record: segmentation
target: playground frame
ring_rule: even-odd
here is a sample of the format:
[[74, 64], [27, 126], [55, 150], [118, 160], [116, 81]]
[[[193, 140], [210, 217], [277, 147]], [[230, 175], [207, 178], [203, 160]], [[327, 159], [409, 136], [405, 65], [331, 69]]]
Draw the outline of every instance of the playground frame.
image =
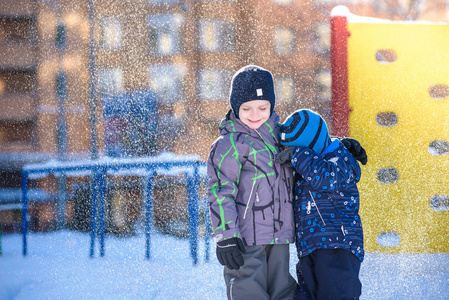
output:
[[[200, 172], [200, 168], [205, 164], [195, 155], [179, 156], [162, 154], [158, 156], [123, 158], [116, 158], [104, 157], [92, 160], [66, 161], [50, 161], [43, 163], [25, 165], [22, 170], [22, 227], [23, 243], [22, 254], [26, 257], [28, 250], [27, 238], [28, 228], [28, 180], [45, 177], [51, 174], [65, 181], [65, 176], [91, 176], [90, 231], [90, 257], [94, 257], [96, 236], [99, 235], [100, 257], [105, 256], [105, 207], [106, 175], [111, 174], [125, 176], [131, 175], [143, 177], [143, 190], [145, 241], [145, 257], [150, 260], [152, 215], [153, 211], [153, 181], [155, 175], [171, 173], [176, 174], [185, 174], [187, 181], [188, 209], [189, 217], [189, 234], [190, 254], [194, 265], [198, 265], [198, 228], [199, 224], [198, 209], [200, 180], [206, 180], [205, 172]], [[63, 223], [66, 195], [65, 186], [59, 185], [58, 200], [58, 222]], [[210, 221], [207, 208], [206, 210], [205, 219], [205, 261], [209, 260]]]

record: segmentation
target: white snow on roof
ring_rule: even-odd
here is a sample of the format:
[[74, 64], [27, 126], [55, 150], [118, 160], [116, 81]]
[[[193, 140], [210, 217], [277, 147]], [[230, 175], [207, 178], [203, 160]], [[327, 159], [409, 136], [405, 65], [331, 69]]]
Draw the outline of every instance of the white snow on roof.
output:
[[338, 5], [332, 9], [331, 14], [330, 12], [330, 17], [346, 17], [348, 23], [379, 23], [402, 24], [413, 24], [436, 25], [448, 25], [448, 23], [442, 22], [418, 21], [394, 21], [386, 19], [382, 19], [378, 18], [361, 16], [354, 14], [350, 12], [349, 8], [343, 5]]

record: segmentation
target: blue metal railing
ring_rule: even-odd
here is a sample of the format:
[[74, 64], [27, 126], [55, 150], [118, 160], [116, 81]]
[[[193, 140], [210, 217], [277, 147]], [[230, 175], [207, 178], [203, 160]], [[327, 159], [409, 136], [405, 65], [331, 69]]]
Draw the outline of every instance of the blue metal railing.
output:
[[[145, 238], [145, 257], [150, 260], [152, 215], [153, 197], [153, 181], [155, 175], [170, 173], [185, 174], [187, 181], [188, 208], [189, 214], [189, 234], [190, 254], [194, 265], [198, 264], [198, 232], [199, 216], [198, 211], [200, 179], [207, 180], [204, 170], [200, 175], [200, 167], [205, 166], [196, 155], [177, 156], [164, 154], [158, 156], [127, 158], [114, 158], [104, 157], [93, 160], [65, 161], [51, 161], [43, 163], [25, 165], [22, 170], [22, 223], [23, 245], [23, 256], [27, 256], [28, 206], [28, 179], [43, 177], [51, 174], [64, 177], [75, 176], [91, 176], [92, 180], [90, 208], [91, 212], [90, 229], [90, 256], [94, 257], [95, 243], [95, 237], [99, 236], [100, 256], [105, 256], [105, 208], [106, 174], [115, 172], [119, 174], [124, 170], [126, 175], [140, 176], [144, 178], [143, 196], [145, 212], [144, 224]], [[205, 218], [205, 261], [210, 259], [209, 250], [210, 222], [207, 208]], [[65, 191], [59, 191], [59, 195], [64, 195]]]

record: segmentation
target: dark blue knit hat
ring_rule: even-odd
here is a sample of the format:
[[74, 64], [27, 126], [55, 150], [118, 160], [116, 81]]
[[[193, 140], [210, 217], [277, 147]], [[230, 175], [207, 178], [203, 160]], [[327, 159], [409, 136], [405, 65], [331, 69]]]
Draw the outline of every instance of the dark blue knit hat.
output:
[[239, 117], [239, 109], [242, 103], [254, 100], [268, 100], [271, 104], [270, 116], [274, 109], [275, 103], [274, 81], [271, 72], [258, 66], [253, 65], [249, 65], [242, 68], [235, 73], [232, 79], [232, 82], [230, 94], [230, 105], [237, 118]]
[[299, 110], [291, 114], [280, 127], [281, 141], [282, 145], [299, 147], [297, 146], [306, 146], [315, 151], [316, 153], [321, 154], [326, 147], [330, 145], [331, 141], [328, 132], [327, 124], [320, 115], [310, 110]]

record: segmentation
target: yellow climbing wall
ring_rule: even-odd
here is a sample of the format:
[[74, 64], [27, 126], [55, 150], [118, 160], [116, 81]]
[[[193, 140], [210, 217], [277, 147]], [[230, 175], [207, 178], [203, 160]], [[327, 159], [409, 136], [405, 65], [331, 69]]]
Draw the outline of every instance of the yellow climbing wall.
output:
[[387, 23], [348, 23], [348, 80], [350, 114], [349, 119], [350, 136], [360, 140], [367, 151], [369, 160], [367, 165], [362, 167], [362, 179], [359, 185], [361, 196], [361, 215], [364, 228], [366, 251], [407, 252], [449, 252], [449, 48], [449, 24], [432, 24], [391, 22]]

